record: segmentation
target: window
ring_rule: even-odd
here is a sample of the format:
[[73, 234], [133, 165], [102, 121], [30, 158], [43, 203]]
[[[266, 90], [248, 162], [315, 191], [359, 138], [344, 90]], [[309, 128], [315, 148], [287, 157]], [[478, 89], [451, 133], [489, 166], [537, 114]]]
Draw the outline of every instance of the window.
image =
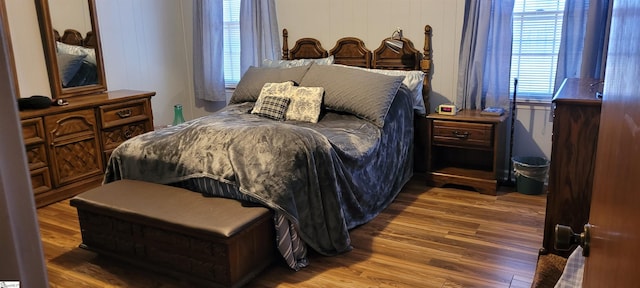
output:
[[516, 0], [513, 12], [513, 40], [511, 66], [511, 92], [513, 96], [513, 79], [518, 77], [518, 97], [533, 100], [550, 101], [554, 90], [558, 54], [561, 38], [565, 0]]
[[239, 81], [241, 76], [240, 73], [240, 26], [239, 22], [240, 0], [223, 0], [223, 26], [224, 66], [224, 74], [225, 86], [230, 87], [234, 87]]

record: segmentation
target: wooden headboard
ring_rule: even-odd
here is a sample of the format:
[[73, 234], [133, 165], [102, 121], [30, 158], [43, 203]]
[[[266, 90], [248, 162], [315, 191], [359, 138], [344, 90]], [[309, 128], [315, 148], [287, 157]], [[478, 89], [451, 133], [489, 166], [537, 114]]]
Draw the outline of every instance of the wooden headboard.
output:
[[86, 37], [83, 38], [82, 34], [78, 31], [74, 29], [66, 29], [61, 37], [59, 33], [55, 28], [54, 30], [55, 40], [66, 44], [86, 47], [89, 48], [96, 48], [96, 39], [92, 31], [87, 32]]
[[412, 41], [407, 38], [402, 38], [403, 48], [398, 52], [393, 51], [384, 44], [388, 38], [382, 40], [379, 47], [372, 52], [365, 45], [363, 41], [355, 37], [347, 37], [339, 39], [330, 51], [325, 50], [317, 39], [311, 38], [302, 38], [296, 41], [293, 48], [289, 49], [287, 29], [283, 29], [283, 52], [282, 59], [284, 60], [325, 58], [332, 54], [334, 58], [334, 63], [365, 68], [397, 70], [420, 70], [425, 73], [422, 94], [426, 108], [429, 109], [429, 99], [432, 58], [432, 53], [431, 41], [432, 29], [429, 24], [424, 27], [424, 40], [423, 53], [415, 48]]

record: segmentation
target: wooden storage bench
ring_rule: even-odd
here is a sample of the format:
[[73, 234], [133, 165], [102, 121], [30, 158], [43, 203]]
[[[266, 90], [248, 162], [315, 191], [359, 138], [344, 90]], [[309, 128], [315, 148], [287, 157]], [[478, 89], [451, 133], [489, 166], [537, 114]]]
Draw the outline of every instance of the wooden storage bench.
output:
[[244, 207], [240, 201], [221, 198], [207, 198], [198, 193], [166, 185], [130, 180], [122, 180], [101, 186], [78, 195], [70, 200], [70, 204], [77, 208], [82, 236], [81, 247], [103, 254], [116, 257], [164, 273], [209, 286], [236, 287], [244, 285], [272, 262], [276, 254], [276, 248], [272, 212], [264, 207]]

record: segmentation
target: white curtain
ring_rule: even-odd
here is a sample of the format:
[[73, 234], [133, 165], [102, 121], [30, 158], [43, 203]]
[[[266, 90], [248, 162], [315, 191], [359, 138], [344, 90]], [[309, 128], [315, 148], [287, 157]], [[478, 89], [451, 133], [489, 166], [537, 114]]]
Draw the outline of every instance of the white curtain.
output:
[[240, 15], [240, 35], [241, 57], [240, 61], [241, 75], [251, 66], [259, 66], [264, 59], [280, 59], [280, 44], [275, 2], [274, 0], [241, 0]]
[[604, 79], [604, 64], [606, 59], [608, 38], [612, 6], [613, 1], [607, 0], [581, 0], [579, 1], [566, 1], [563, 22], [561, 42], [559, 52], [555, 84], [556, 91], [560, 86], [565, 78], [587, 78]]
[[223, 8], [222, 1], [216, 0], [199, 0], [194, 2], [193, 34], [193, 73], [195, 93], [196, 99], [211, 101], [226, 101], [225, 92], [224, 74], [223, 33]]
[[456, 106], [463, 109], [482, 109], [493, 106], [502, 107], [506, 109], [509, 107], [509, 98], [510, 74], [512, 39], [512, 16], [514, 4], [514, 0], [465, 0], [465, 12], [459, 62], [458, 82]]

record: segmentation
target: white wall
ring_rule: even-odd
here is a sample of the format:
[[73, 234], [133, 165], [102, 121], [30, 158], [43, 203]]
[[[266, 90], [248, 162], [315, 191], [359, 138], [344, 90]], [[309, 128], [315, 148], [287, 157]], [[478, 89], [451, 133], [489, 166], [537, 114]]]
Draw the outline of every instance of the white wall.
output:
[[40, 35], [40, 30], [35, 5], [35, 1], [13, 0], [6, 0], [5, 2], [8, 16], [9, 28], [13, 47], [13, 51], [20, 93], [20, 97], [28, 97], [32, 95], [40, 95], [51, 96], [51, 92], [46, 67], [43, 47]]
[[553, 117], [550, 103], [517, 103], [517, 113], [514, 137], [514, 147], [513, 156], [531, 156], [544, 157], [550, 160], [551, 150], [551, 142], [553, 121]]
[[[49, 5], [52, 25], [53, 29], [57, 30], [62, 37], [65, 29], [74, 29], [80, 32], [84, 37], [88, 31], [92, 30], [91, 16], [89, 10], [89, 2], [85, 0], [49, 0]], [[69, 17], [69, 15], [77, 15], [77, 17]]]
[[[424, 27], [427, 23], [433, 27], [432, 45], [433, 58], [432, 90], [430, 96], [430, 111], [434, 111], [438, 104], [454, 102], [456, 98], [459, 47], [464, 14], [464, 0], [333, 0], [323, 1], [321, 6], [318, 1], [306, 0], [276, 0], [278, 20], [280, 29], [287, 28], [289, 35], [289, 48], [292, 48], [296, 40], [303, 37], [312, 37], [318, 39], [326, 50], [331, 49], [338, 39], [347, 36], [354, 36], [362, 39], [370, 50], [376, 49], [384, 38], [389, 37], [396, 27], [402, 28], [404, 37], [411, 39], [417, 49], [422, 50], [424, 42]], [[551, 147], [551, 138], [550, 105], [519, 103], [517, 107], [517, 115], [513, 155], [550, 157]]]
[[176, 104], [183, 104], [185, 117], [192, 115], [190, 75], [187, 64], [181, 2], [172, 0], [98, 0], [97, 6], [107, 82], [109, 90], [126, 89], [153, 91], [157, 92], [156, 96], [152, 98], [152, 108], [154, 112], [154, 121], [157, 126], [171, 123], [173, 111], [171, 107]]
[[276, 0], [278, 20], [280, 29], [287, 28], [289, 35], [289, 48], [293, 47], [295, 40], [304, 37], [312, 37], [320, 40], [326, 50], [330, 50], [339, 38], [353, 36], [362, 39], [367, 47], [372, 51], [379, 47], [383, 39], [390, 36], [397, 27], [403, 28], [403, 36], [412, 40], [416, 49], [422, 51], [424, 43], [424, 28], [427, 23], [433, 27], [432, 45], [433, 51], [433, 62], [431, 106], [453, 101], [456, 92], [457, 72], [457, 63], [460, 39], [464, 13], [464, 0], [458, 0], [333, 0], [323, 1], [321, 6], [318, 1], [304, 0]]

